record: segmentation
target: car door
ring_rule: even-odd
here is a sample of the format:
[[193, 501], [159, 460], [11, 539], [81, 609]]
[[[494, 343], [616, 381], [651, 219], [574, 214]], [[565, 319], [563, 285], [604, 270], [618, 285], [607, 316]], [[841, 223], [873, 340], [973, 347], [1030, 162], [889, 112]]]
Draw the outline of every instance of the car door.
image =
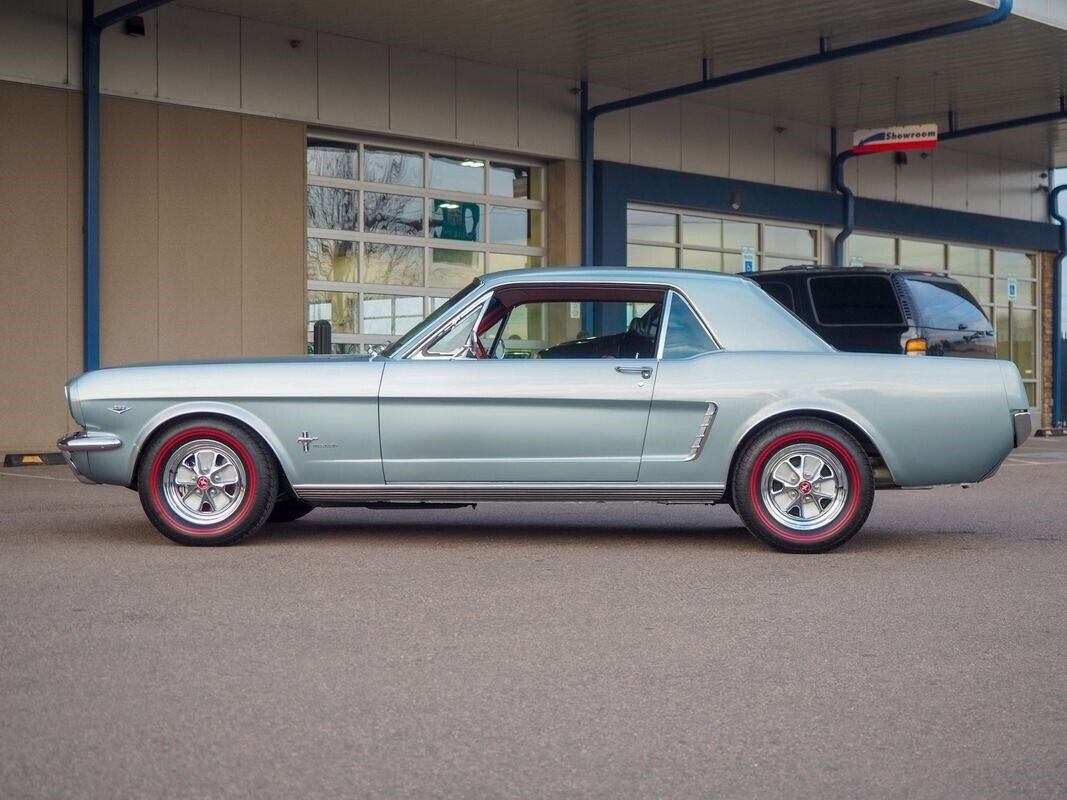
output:
[[[654, 345], [630, 358], [606, 357], [602, 350], [628, 334], [634, 323], [622, 321], [624, 333], [608, 330], [566, 341], [583, 323], [579, 315], [564, 314], [559, 333], [544, 341], [505, 331], [515, 313], [512, 308], [506, 322], [494, 327], [478, 358], [458, 345], [455, 333], [439, 335], [440, 344], [431, 344], [411, 357], [386, 362], [379, 394], [379, 411], [383, 467], [386, 483], [510, 483], [589, 483], [637, 481], [654, 384], [656, 365]], [[559, 302], [588, 311], [589, 304], [570, 291]]]

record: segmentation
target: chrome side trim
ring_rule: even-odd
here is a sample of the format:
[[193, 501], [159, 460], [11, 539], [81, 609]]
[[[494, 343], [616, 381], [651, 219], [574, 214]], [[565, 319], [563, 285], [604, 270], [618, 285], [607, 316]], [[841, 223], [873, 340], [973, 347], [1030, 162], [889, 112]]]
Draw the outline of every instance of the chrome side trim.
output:
[[691, 447], [688, 455], [686, 456], [685, 461], [693, 461], [699, 456], [703, 449], [714, 421], [718, 408], [717, 404], [709, 401], [706, 412], [698, 429], [697, 435]]
[[78, 432], [61, 438], [57, 441], [57, 448], [62, 452], [81, 452], [117, 449], [122, 446], [121, 440], [112, 434], [98, 433], [87, 433], [83, 431]]
[[1028, 410], [1017, 410], [1012, 412], [1014, 439], [1014, 449], [1020, 446], [1030, 437], [1032, 430], [1032, 421]]
[[357, 504], [364, 502], [414, 501], [437, 501], [469, 503], [499, 501], [558, 501], [567, 502], [644, 501], [690, 503], [714, 503], [722, 498], [725, 488], [723, 484], [561, 483], [478, 483], [456, 484], [432, 483], [383, 485], [297, 485], [292, 488], [302, 501], [313, 503]]

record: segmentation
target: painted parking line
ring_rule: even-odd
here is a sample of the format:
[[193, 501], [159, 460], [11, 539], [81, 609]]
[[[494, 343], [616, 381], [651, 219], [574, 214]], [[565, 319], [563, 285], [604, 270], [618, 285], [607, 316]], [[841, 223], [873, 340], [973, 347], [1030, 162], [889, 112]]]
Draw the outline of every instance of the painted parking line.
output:
[[72, 483], [79, 482], [75, 479], [62, 478], [47, 476], [22, 474], [0, 471], [0, 477], [7, 477], [43, 480], [61, 482], [70, 482]]

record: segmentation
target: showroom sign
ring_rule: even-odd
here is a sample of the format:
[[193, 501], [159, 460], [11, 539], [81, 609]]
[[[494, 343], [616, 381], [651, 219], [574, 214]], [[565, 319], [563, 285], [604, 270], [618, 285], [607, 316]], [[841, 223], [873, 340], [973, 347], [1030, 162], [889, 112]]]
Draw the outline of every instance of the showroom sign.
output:
[[938, 127], [936, 123], [890, 127], [874, 129], [862, 129], [854, 132], [852, 152], [858, 154], [876, 152], [886, 152], [913, 149], [931, 149], [937, 146], [938, 136]]

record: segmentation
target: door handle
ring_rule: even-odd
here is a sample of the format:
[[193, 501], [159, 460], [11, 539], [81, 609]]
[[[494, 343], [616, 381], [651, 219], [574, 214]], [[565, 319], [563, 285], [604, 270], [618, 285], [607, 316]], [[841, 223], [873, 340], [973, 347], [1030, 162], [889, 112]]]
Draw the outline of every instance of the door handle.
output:
[[644, 379], [650, 379], [654, 370], [650, 367], [630, 367], [616, 366], [614, 371], [624, 374], [639, 374]]

